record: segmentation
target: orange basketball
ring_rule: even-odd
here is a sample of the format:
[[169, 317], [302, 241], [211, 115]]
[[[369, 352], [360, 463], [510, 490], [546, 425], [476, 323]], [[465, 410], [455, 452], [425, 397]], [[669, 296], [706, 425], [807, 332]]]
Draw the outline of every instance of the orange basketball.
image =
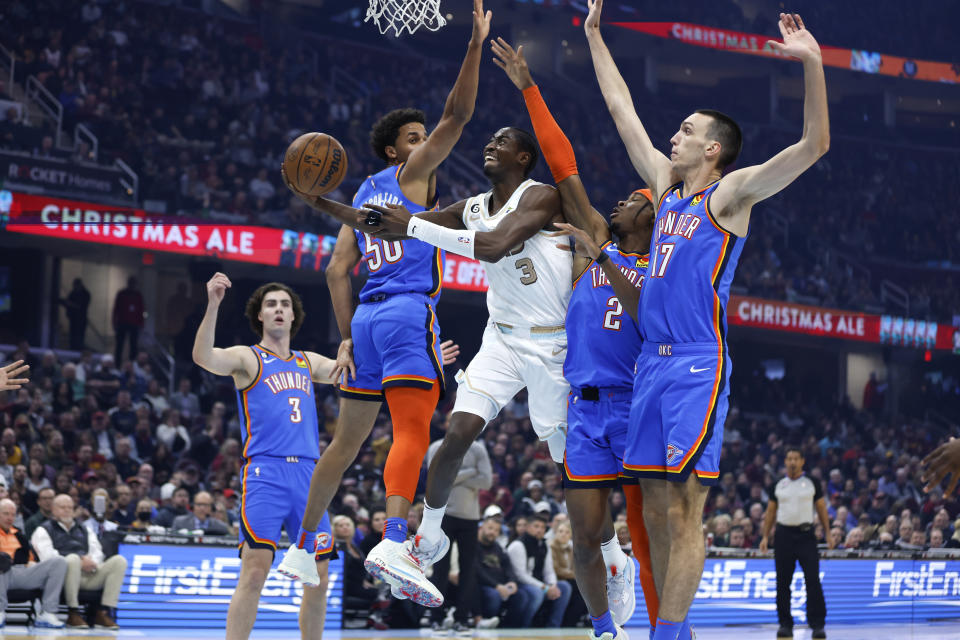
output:
[[316, 196], [326, 194], [338, 187], [345, 176], [347, 165], [347, 158], [344, 148], [334, 137], [323, 133], [314, 132], [303, 134], [292, 142], [285, 153], [283, 164], [287, 177], [295, 188], [304, 194]]

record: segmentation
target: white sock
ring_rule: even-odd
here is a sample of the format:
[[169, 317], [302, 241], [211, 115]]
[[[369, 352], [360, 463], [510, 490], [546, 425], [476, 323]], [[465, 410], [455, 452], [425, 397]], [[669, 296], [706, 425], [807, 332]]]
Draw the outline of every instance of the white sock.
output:
[[424, 504], [424, 508], [421, 522], [417, 532], [422, 537], [429, 543], [436, 543], [441, 539], [442, 535], [441, 523], [445, 513], [446, 505], [437, 508], [433, 508]]
[[618, 539], [615, 534], [611, 539], [601, 545], [601, 551], [604, 562], [609, 572], [609, 567], [613, 566], [617, 567], [618, 571], [622, 570], [626, 565], [629, 559], [620, 547]]

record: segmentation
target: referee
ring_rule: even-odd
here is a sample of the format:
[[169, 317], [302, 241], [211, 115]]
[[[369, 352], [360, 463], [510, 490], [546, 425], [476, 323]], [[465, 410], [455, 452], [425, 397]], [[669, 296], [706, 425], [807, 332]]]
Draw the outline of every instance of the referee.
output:
[[809, 625], [813, 630], [812, 638], [826, 638], [825, 627], [826, 608], [819, 576], [819, 557], [814, 529], [815, 513], [819, 518], [824, 531], [829, 533], [829, 521], [825, 501], [820, 483], [809, 478], [803, 473], [804, 457], [799, 447], [789, 446], [786, 450], [785, 464], [787, 476], [779, 481], [770, 492], [770, 500], [764, 517], [762, 537], [759, 547], [761, 552], [767, 551], [769, 534], [775, 520], [777, 524], [774, 543], [774, 554], [777, 579], [777, 608], [779, 627], [776, 638], [793, 638], [793, 620], [791, 612], [791, 585], [796, 562], [800, 564], [805, 579], [807, 594], [806, 606]]

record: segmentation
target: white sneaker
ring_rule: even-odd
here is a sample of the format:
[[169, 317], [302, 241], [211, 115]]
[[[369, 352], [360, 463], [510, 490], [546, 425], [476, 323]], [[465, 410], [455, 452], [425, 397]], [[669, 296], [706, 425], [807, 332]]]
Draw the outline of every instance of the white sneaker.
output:
[[616, 632], [615, 636], [609, 632], [604, 633], [599, 636], [595, 635], [593, 629], [590, 630], [589, 635], [590, 640], [629, 640], [629, 636], [619, 624], [615, 624]]
[[57, 629], [65, 627], [65, 623], [63, 622], [53, 613], [45, 611], [36, 616], [34, 626], [40, 628], [53, 628]]
[[320, 585], [320, 578], [316, 566], [314, 554], [293, 544], [287, 550], [281, 563], [278, 567], [278, 572], [291, 579], [298, 580], [306, 584], [316, 586]]
[[497, 616], [489, 618], [482, 618], [477, 622], [476, 627], [478, 629], [492, 629], [497, 628], [500, 622], [500, 618]]
[[404, 545], [407, 551], [418, 563], [422, 568], [425, 571], [437, 561], [444, 557], [449, 550], [450, 546], [450, 542], [447, 534], [442, 534], [442, 539], [435, 545], [428, 547], [424, 538], [418, 535], [408, 540]]
[[636, 597], [635, 588], [636, 566], [633, 559], [628, 557], [626, 565], [620, 571], [614, 566], [608, 567], [607, 580], [607, 590], [609, 609], [615, 625], [624, 625], [631, 619], [636, 607]]
[[383, 580], [399, 590], [405, 596], [418, 604], [430, 607], [440, 606], [443, 602], [443, 597], [439, 590], [427, 579], [417, 558], [408, 552], [405, 545], [385, 538], [371, 550], [365, 559], [364, 567], [372, 576]]

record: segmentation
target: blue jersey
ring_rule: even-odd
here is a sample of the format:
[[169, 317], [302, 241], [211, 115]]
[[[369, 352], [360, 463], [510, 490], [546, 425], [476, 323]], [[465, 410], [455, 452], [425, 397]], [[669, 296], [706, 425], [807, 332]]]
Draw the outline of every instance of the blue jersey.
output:
[[640, 300], [638, 316], [643, 339], [652, 343], [716, 343], [719, 349], [725, 349], [727, 328], [726, 309], [729, 297], [729, 290], [745, 239], [723, 230], [710, 211], [710, 198], [720, 181], [682, 198], [682, 183], [674, 185], [664, 193], [658, 206], [650, 248], [650, 265]]
[[[607, 279], [602, 267], [593, 262], [575, 281], [566, 316], [568, 351], [564, 365], [564, 376], [573, 387], [632, 387], [635, 363], [641, 347], [641, 337], [636, 323], [624, 309]], [[614, 243], [608, 242], [601, 248], [637, 288], [642, 287], [647, 271], [647, 255], [622, 253]]]
[[[369, 271], [369, 276], [360, 293], [359, 300], [366, 303], [373, 296], [380, 294], [418, 293], [428, 295], [436, 302], [440, 294], [445, 255], [443, 251], [419, 240], [385, 241], [355, 230], [357, 241]], [[366, 202], [378, 205], [395, 204], [404, 205], [412, 214], [423, 212], [426, 208], [407, 199], [401, 190], [398, 180], [403, 165], [389, 167], [365, 180], [354, 197], [353, 206], [361, 209]], [[431, 210], [437, 210], [436, 199]]]
[[292, 351], [290, 358], [284, 359], [258, 345], [251, 347], [257, 356], [259, 369], [254, 382], [245, 388], [237, 390], [243, 445], [243, 454], [245, 458], [261, 455], [280, 457], [294, 456], [315, 459], [319, 459], [319, 430], [314, 392], [309, 363], [303, 352]]

